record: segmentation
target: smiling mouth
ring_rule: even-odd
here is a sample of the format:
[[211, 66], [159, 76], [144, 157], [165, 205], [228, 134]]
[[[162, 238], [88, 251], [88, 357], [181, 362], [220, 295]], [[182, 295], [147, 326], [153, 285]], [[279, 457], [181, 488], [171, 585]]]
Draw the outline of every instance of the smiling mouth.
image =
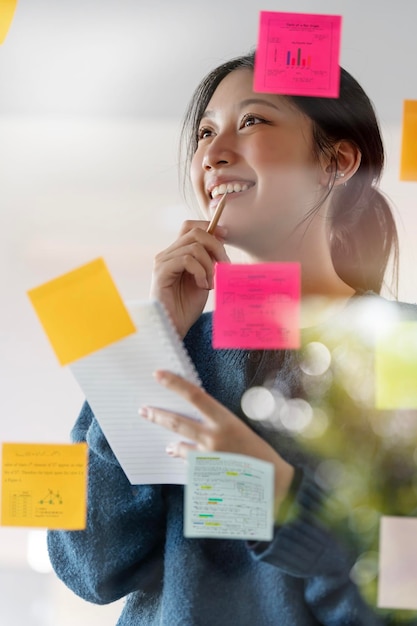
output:
[[213, 188], [210, 194], [211, 198], [214, 199], [218, 196], [226, 193], [230, 194], [231, 193], [237, 193], [245, 191], [252, 187], [254, 183], [242, 183], [235, 181], [237, 182], [224, 183], [217, 186]]

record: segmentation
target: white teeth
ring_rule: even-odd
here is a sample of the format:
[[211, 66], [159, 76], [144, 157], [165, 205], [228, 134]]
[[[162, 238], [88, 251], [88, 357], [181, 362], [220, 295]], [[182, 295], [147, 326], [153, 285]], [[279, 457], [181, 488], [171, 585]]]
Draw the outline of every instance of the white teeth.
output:
[[237, 193], [249, 189], [249, 185], [245, 183], [242, 184], [237, 182], [232, 183], [222, 184], [213, 188], [211, 195], [213, 199], [219, 195], [223, 195], [227, 192], [228, 193], [233, 193], [233, 192]]

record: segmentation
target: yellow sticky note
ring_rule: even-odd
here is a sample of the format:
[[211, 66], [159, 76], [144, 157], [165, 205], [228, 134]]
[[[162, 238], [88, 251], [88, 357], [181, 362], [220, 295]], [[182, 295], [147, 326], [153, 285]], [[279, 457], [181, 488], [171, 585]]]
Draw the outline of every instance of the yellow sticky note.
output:
[[417, 100], [405, 100], [403, 107], [402, 145], [401, 150], [400, 180], [405, 181], [417, 181]]
[[377, 339], [375, 353], [375, 391], [376, 409], [412, 409], [417, 408], [417, 322], [411, 321], [404, 321], [394, 325], [389, 330], [385, 330]]
[[52, 529], [78, 530], [85, 528], [86, 522], [87, 449], [87, 444], [40, 444], [4, 443], [2, 447], [2, 478], [1, 525], [8, 526], [41, 527]]
[[11, 24], [16, 8], [17, 0], [0, 0], [0, 45], [4, 42]]
[[29, 291], [28, 294], [60, 363], [66, 365], [127, 336], [135, 332], [135, 327], [111, 277], [103, 259], [97, 259], [81, 267], [63, 275]]

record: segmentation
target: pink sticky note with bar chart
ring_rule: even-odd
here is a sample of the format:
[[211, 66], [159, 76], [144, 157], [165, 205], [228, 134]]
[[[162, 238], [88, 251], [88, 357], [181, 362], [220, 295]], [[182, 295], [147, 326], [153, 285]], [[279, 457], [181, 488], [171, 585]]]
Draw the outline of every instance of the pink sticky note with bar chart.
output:
[[296, 263], [279, 263], [241, 264], [217, 263], [215, 275], [215, 308], [213, 316], [213, 347], [231, 349], [235, 348], [246, 349], [297, 349], [300, 344], [300, 265]]
[[259, 31], [255, 62], [254, 81], [254, 91], [264, 93], [274, 93], [291, 95], [339, 98], [340, 82], [340, 68], [339, 64], [342, 16], [260, 11]]

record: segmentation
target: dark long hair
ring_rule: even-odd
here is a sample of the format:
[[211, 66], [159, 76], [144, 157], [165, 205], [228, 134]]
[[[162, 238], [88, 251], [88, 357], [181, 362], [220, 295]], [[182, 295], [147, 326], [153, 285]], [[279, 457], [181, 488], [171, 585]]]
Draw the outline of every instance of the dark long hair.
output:
[[[346, 140], [357, 146], [361, 154], [361, 162], [357, 171], [347, 184], [335, 187], [331, 210], [331, 246], [332, 260], [336, 271], [343, 281], [359, 292], [373, 291], [380, 294], [388, 262], [392, 258], [394, 292], [396, 293], [398, 280], [398, 237], [394, 218], [389, 204], [378, 188], [384, 164], [384, 149], [379, 126], [372, 103], [358, 82], [345, 70], [341, 67], [340, 93], [339, 98], [284, 96], [313, 121], [313, 136], [316, 155], [324, 154], [335, 162], [335, 173], [337, 168], [337, 158], [334, 146], [339, 140]], [[186, 152], [187, 172], [197, 145], [197, 134], [200, 121], [213, 94], [220, 82], [235, 69], [254, 69], [254, 52], [222, 64], [205, 77], [195, 91], [185, 116], [182, 132], [182, 145]]]

